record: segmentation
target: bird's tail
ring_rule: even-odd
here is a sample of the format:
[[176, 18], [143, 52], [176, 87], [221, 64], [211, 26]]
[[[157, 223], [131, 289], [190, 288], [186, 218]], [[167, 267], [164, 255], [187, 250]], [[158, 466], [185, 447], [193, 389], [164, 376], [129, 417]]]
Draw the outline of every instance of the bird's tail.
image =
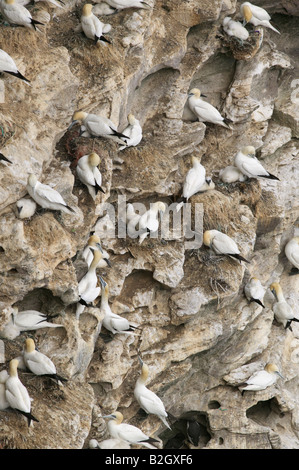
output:
[[280, 181], [279, 178], [274, 175], [273, 175], [269, 173], [267, 174], [269, 175], [259, 175], [257, 176], [266, 178]]
[[26, 78], [18, 71], [19, 72], [5, 72], [10, 74], [24, 81], [28, 84], [31, 82]]
[[268, 21], [266, 22], [268, 27], [279, 34], [281, 34], [281, 32], [276, 28]]
[[25, 412], [20, 410], [16, 410], [19, 412], [27, 418], [28, 422], [28, 427], [29, 425], [30, 427], [31, 421], [39, 422], [40, 421], [36, 418], [30, 413]]
[[185, 202], [186, 204], [186, 198], [182, 196], [182, 197], [179, 198], [176, 202], [178, 203], [176, 207], [176, 212], [179, 212], [183, 206], [184, 204]]
[[60, 376], [61, 375], [55, 374], [43, 374], [44, 377], [49, 377], [54, 379], [58, 381], [65, 382], [66, 382], [69, 380], [65, 378]]
[[232, 120], [228, 119], [229, 118], [224, 118], [223, 121], [223, 126], [232, 130], [233, 130], [232, 124]]
[[171, 428], [169, 424], [164, 416], [159, 416], [159, 417], [166, 427], [171, 430]]
[[105, 192], [102, 188], [101, 186], [96, 183], [95, 188], [95, 189], [97, 195], [98, 191], [100, 191], [105, 194]]
[[299, 269], [295, 267], [294, 268], [293, 267], [289, 273], [290, 277], [292, 275], [298, 275], [299, 273]]
[[258, 299], [252, 299], [251, 302], [255, 302], [264, 308], [265, 308], [264, 304]]
[[34, 29], [37, 30], [36, 27], [36, 25], [44, 25], [44, 23], [38, 21], [32, 18], [31, 21], [31, 23]]
[[119, 132], [114, 129], [113, 130], [110, 126], [111, 131], [112, 129], [113, 135], [114, 135], [120, 138], [127, 139], [129, 139], [129, 137]]
[[100, 37], [96, 37], [95, 39], [95, 43], [99, 42], [97, 41], [102, 41], [107, 43], [110, 44], [111, 44], [111, 41], [106, 38], [105, 36], [101, 35]]
[[1, 152], [0, 154], [0, 160], [7, 161], [5, 162], [12, 163], [9, 159], [7, 159]]
[[251, 262], [247, 260], [239, 254], [232, 254], [228, 253], [228, 255], [233, 257], [239, 260], [239, 261], [243, 261], [247, 263], [249, 263]]

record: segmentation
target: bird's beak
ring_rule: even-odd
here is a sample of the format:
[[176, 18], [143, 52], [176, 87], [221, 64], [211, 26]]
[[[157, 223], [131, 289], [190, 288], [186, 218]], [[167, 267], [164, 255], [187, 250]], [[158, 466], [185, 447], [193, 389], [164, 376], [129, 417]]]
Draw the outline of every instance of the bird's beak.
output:
[[112, 265], [109, 259], [105, 258], [103, 258], [106, 262], [109, 267], [110, 267], [111, 269]]
[[202, 92], [201, 95], [201, 96], [207, 98], [207, 95], [203, 94]]
[[284, 377], [279, 371], [275, 372], [283, 379], [284, 379]]
[[192, 93], [188, 93], [188, 97], [194, 96], [194, 94]]
[[69, 126], [68, 129], [69, 130], [76, 124], [79, 122], [77, 120], [73, 120]]
[[140, 357], [139, 355], [138, 358], [138, 359], [142, 367], [143, 363], [143, 362], [141, 358]]
[[99, 276], [100, 281], [103, 288], [105, 288], [105, 287], [107, 284], [101, 276]]
[[108, 415], [105, 415], [101, 417], [103, 418], [112, 418], [116, 417], [112, 414]]
[[96, 243], [96, 245], [101, 252], [102, 254], [103, 252], [103, 251], [102, 247], [100, 243]]
[[19, 213], [20, 213], [22, 209], [22, 207], [17, 207], [18, 214]]

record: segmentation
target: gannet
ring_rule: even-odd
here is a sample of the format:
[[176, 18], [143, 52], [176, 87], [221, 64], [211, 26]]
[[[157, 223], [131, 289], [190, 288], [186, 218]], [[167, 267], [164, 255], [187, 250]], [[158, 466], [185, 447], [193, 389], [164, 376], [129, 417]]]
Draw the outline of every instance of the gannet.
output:
[[20, 79], [29, 84], [31, 82], [21, 74], [17, 67], [17, 66], [11, 56], [7, 53], [1, 49], [0, 50], [0, 73], [7, 73]]
[[145, 2], [141, 0], [104, 0], [105, 2], [106, 3], [116, 10], [121, 10], [127, 8], [139, 8], [146, 9], [150, 8], [150, 5], [149, 5]]
[[91, 439], [89, 442], [89, 448], [92, 449], [130, 449], [131, 447], [132, 446], [128, 442], [121, 439], [116, 439], [110, 438], [99, 442], [95, 439]]
[[240, 22], [232, 20], [228, 15], [227, 17], [225, 17], [222, 24], [223, 28], [224, 31], [230, 36], [237, 38], [241, 40], [241, 44], [245, 40], [247, 40], [249, 36], [249, 32], [247, 30]]
[[178, 201], [179, 202], [176, 208], [177, 213], [180, 210], [184, 203], [188, 202], [189, 198], [198, 192], [200, 188], [204, 185], [205, 181], [206, 171], [204, 167], [200, 162], [198, 158], [192, 155], [191, 160], [192, 164], [192, 168], [188, 171], [186, 175], [185, 180], [183, 187], [182, 196]]
[[278, 282], [271, 283], [270, 289], [276, 299], [276, 303], [272, 307], [276, 320], [283, 325], [285, 329], [288, 328], [292, 330], [291, 326], [292, 321], [299, 322], [299, 318], [296, 317], [292, 308], [286, 301], [281, 287]]
[[133, 325], [126, 319], [112, 312], [111, 308], [110, 308], [108, 299], [109, 297], [109, 286], [100, 275], [100, 280], [102, 288], [101, 297], [100, 311], [105, 315], [103, 319], [102, 324], [106, 329], [114, 334], [121, 333], [119, 334], [135, 335], [134, 331], [137, 327]]
[[171, 428], [166, 419], [168, 415], [165, 409], [164, 405], [162, 401], [155, 393], [148, 389], [145, 385], [149, 372], [148, 366], [143, 362], [139, 356], [138, 357], [139, 361], [142, 367], [140, 376], [137, 380], [134, 390], [134, 395], [141, 408], [147, 413], [157, 415], [167, 428], [171, 429]]
[[28, 422], [28, 426], [30, 426], [31, 420], [38, 422], [40, 421], [31, 414], [31, 399], [27, 390], [18, 377], [17, 367], [18, 367], [18, 359], [12, 359], [9, 364], [9, 376], [5, 383], [6, 394], [6, 398], [8, 402], [10, 407], [27, 417]]
[[156, 232], [159, 227], [159, 213], [162, 218], [162, 216], [166, 210], [166, 206], [163, 202], [159, 201], [150, 205], [150, 209], [140, 216], [138, 223], [138, 230], [140, 231], [139, 240], [140, 245], [146, 237], [152, 232]]
[[21, 332], [25, 331], [29, 331], [36, 330], [42, 328], [58, 328], [64, 326], [61, 324], [50, 323], [48, 320], [55, 318], [34, 310], [29, 310], [18, 312], [18, 308], [14, 307], [14, 311], [11, 316], [8, 322], [0, 332], [0, 336], [1, 336], [7, 339], [13, 339], [20, 335]]
[[245, 258], [241, 256], [237, 245], [234, 240], [227, 235], [217, 230], [208, 230], [204, 232], [203, 239], [203, 243], [214, 250], [216, 254], [230, 256], [239, 260], [240, 261], [244, 261], [250, 263]]
[[68, 129], [71, 129], [74, 124], [79, 123], [81, 124], [81, 131], [88, 132], [91, 136], [98, 137], [102, 137], [111, 139], [119, 143], [123, 144], [123, 140], [121, 138], [127, 139], [129, 137], [122, 133], [118, 132], [115, 126], [112, 121], [105, 117], [92, 114], [81, 111], [76, 111], [73, 115], [71, 124]]
[[127, 231], [128, 235], [134, 237], [134, 236], [138, 231], [137, 225], [141, 216], [135, 210], [133, 204], [129, 203], [127, 204], [126, 217]]
[[246, 180], [247, 176], [242, 173], [237, 167], [230, 165], [225, 168], [220, 170], [219, 174], [219, 178], [225, 183], [229, 183], [238, 182], [236, 181], [242, 182]]
[[[64, 5], [66, 4], [61, 0], [33, 0], [35, 2], [33, 3], [43, 2], [47, 3], [51, 5], [53, 5], [57, 7], [63, 8], [63, 4]], [[32, 2], [31, 1], [31, 0], [17, 0], [17, 3], [22, 5], [26, 5]], [[58, 3], [59, 2], [61, 3]]]
[[191, 110], [197, 117], [200, 122], [207, 122], [223, 126], [223, 127], [230, 128], [228, 124], [228, 120], [222, 117], [218, 110], [213, 106], [209, 103], [202, 100], [201, 96], [205, 97], [198, 88], [193, 88], [188, 94], [188, 105]]
[[110, 434], [112, 438], [116, 439], [120, 439], [127, 442], [131, 444], [139, 444], [151, 449], [157, 448], [152, 445], [152, 443], [160, 442], [156, 439], [152, 438], [148, 436], [144, 433], [138, 428], [130, 424], [122, 423], [123, 419], [123, 414], [117, 411], [112, 414], [104, 416], [102, 418], [111, 418], [108, 422], [107, 426]]
[[25, 219], [29, 218], [33, 216], [36, 210], [36, 202], [29, 198], [22, 198], [16, 202], [17, 209], [18, 213], [18, 217], [21, 219]]
[[280, 34], [280, 33], [270, 22], [271, 18], [267, 11], [260, 7], [254, 5], [249, 2], [244, 2], [240, 7], [240, 11], [243, 18], [243, 24], [250, 23], [255, 26], [259, 26], [259, 25], [267, 27]]
[[127, 137], [128, 135], [128, 139], [123, 139], [126, 145], [120, 147], [119, 150], [122, 150], [128, 147], [133, 146], [137, 146], [140, 142], [142, 139], [142, 128], [139, 122], [131, 112], [127, 117], [129, 124], [123, 131], [123, 132]]
[[33, 19], [30, 12], [22, 5], [18, 4], [15, 0], [2, 0], [0, 4], [0, 9], [1, 13], [6, 21], [13, 25], [23, 26], [36, 29], [36, 25], [45, 25], [38, 21]]
[[246, 381], [244, 385], [243, 384], [238, 387], [242, 392], [242, 396], [245, 390], [253, 391], [263, 390], [275, 383], [279, 376], [282, 378], [284, 378], [279, 371], [278, 367], [274, 364], [268, 363], [263, 370], [255, 373]]
[[62, 197], [59, 192], [52, 188], [48, 185], [40, 183], [37, 178], [34, 174], [29, 174], [28, 179], [27, 185], [26, 187], [29, 194], [35, 201], [39, 205], [44, 209], [59, 210], [65, 212], [69, 214], [76, 212], [71, 207], [67, 205], [67, 204]]
[[10, 406], [9, 403], [6, 398], [6, 390], [5, 385], [6, 381], [9, 376], [8, 372], [6, 370], [2, 370], [0, 373], [0, 411], [2, 411], [4, 410]]
[[80, 299], [77, 305], [76, 314], [76, 318], [79, 319], [80, 315], [84, 310], [85, 306], [92, 303], [101, 293], [101, 287], [96, 285], [98, 280], [96, 272], [97, 266], [100, 260], [104, 256], [100, 250], [95, 250], [93, 253], [93, 260], [89, 267], [88, 271], [83, 277], [78, 284], [78, 291]]
[[255, 277], [252, 277], [246, 284], [244, 288], [244, 292], [246, 297], [249, 302], [255, 302], [257, 303], [264, 308], [263, 300], [266, 290], [262, 285], [260, 281], [260, 280]]
[[294, 266], [290, 272], [289, 275], [298, 274], [299, 272], [299, 236], [295, 236], [297, 237], [294, 237], [286, 244], [285, 249], [285, 254], [288, 259], [293, 266]]
[[68, 380], [57, 374], [55, 364], [47, 356], [40, 352], [36, 350], [34, 340], [31, 338], [26, 338], [25, 343], [25, 348], [23, 353], [23, 357], [26, 367], [34, 374], [40, 376], [44, 376], [49, 377], [57, 381], [66, 381]]
[[105, 192], [102, 187], [102, 175], [98, 167], [100, 163], [100, 158], [98, 154], [94, 152], [83, 156], [79, 159], [77, 164], [76, 171], [78, 177], [82, 183], [86, 185], [90, 195], [94, 200], [99, 190], [104, 194]]
[[6, 157], [1, 153], [0, 154], [0, 161], [4, 161], [12, 164], [12, 162]]
[[258, 160], [255, 155], [255, 148], [252, 146], [244, 146], [236, 155], [234, 161], [235, 166], [245, 175], [249, 178], [259, 178], [259, 177], [277, 180], [279, 180], [279, 178], [271, 174], [267, 171], [265, 169]]
[[103, 256], [99, 261], [97, 268], [107, 267], [107, 264], [110, 268], [112, 266], [110, 261], [109, 258], [110, 256], [108, 252], [102, 248], [100, 238], [95, 234], [94, 234], [89, 237], [87, 245], [84, 249], [82, 255], [83, 258], [86, 262], [88, 266], [89, 267], [93, 259], [93, 251], [95, 250], [99, 250], [102, 252]]
[[[96, 43], [99, 41], [106, 42], [112, 44], [103, 34], [106, 25], [100, 21], [100, 19], [95, 16], [92, 11], [93, 6], [88, 3], [83, 6], [81, 18], [81, 25], [84, 33], [87, 38], [92, 39]], [[109, 32], [107, 30], [107, 27], [105, 32]]]

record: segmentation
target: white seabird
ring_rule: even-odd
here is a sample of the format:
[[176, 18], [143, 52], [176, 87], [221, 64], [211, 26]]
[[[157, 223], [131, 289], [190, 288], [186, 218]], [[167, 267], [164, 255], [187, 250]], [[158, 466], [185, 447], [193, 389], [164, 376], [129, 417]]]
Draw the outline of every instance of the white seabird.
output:
[[74, 209], [67, 205], [67, 204], [62, 197], [59, 192], [52, 188], [48, 185], [40, 183], [37, 178], [34, 174], [29, 174], [28, 179], [27, 185], [26, 187], [29, 194], [35, 201], [40, 206], [45, 209], [58, 210], [65, 212], [68, 214], [75, 213]]
[[288, 259], [293, 266], [293, 267], [289, 274], [291, 275], [299, 273], [299, 236], [295, 236], [286, 244], [285, 249], [285, 254]]
[[136, 212], [134, 208], [133, 204], [129, 203], [127, 205], [126, 216], [127, 232], [129, 236], [133, 237], [137, 234], [138, 230], [137, 225], [141, 216], [141, 215]]
[[225, 118], [223, 118], [217, 109], [209, 103], [201, 99], [201, 96], [205, 97], [198, 88], [192, 88], [188, 94], [188, 104], [190, 109], [200, 122], [207, 122], [215, 124], [220, 125], [226, 128], [231, 128], [228, 124], [228, 120]]
[[188, 171], [186, 175], [185, 180], [183, 187], [182, 196], [178, 201], [178, 206], [177, 204], [176, 208], [177, 213], [180, 210], [184, 203], [188, 202], [189, 198], [198, 192], [205, 182], [206, 171], [204, 167], [200, 162], [198, 158], [192, 155], [191, 160], [192, 164], [192, 168]]
[[141, 244], [146, 237], [152, 232], [156, 232], [159, 227], [159, 213], [162, 218], [162, 216], [166, 210], [166, 206], [163, 202], [159, 201], [158, 202], [151, 204], [150, 208], [145, 213], [140, 216], [138, 223], [138, 231], [140, 232], [139, 239], [139, 244]]
[[283, 292], [281, 285], [277, 282], [271, 283], [270, 289], [276, 299], [276, 303], [272, 307], [274, 314], [276, 320], [283, 325], [285, 329], [288, 328], [292, 330], [291, 326], [292, 321], [299, 322], [299, 318], [296, 317], [292, 308], [286, 301]]
[[95, 250], [99, 250], [101, 251], [103, 256], [102, 257], [99, 261], [97, 268], [101, 268], [109, 266], [110, 267], [112, 266], [110, 261], [109, 258], [110, 256], [108, 252], [102, 248], [101, 243], [100, 237], [99, 237], [95, 234], [94, 234], [89, 237], [87, 245], [84, 249], [82, 255], [83, 258], [86, 262], [89, 268], [93, 258], [93, 251]]
[[225, 255], [230, 256], [237, 259], [237, 260], [242, 261], [249, 263], [250, 262], [240, 255], [240, 251], [237, 245], [234, 240], [227, 235], [217, 230], [208, 230], [204, 232], [203, 239], [203, 244], [211, 248], [212, 248], [217, 255]]
[[[62, 6], [66, 4], [61, 0], [34, 0], [34, 2], [35, 4], [39, 2], [44, 2], [52, 6], [52, 5], [61, 8], [62, 8], [64, 7]], [[32, 0], [17, 0], [17, 3], [22, 5], [26, 5], [33, 2], [32, 1]], [[58, 3], [59, 2], [61, 3]]]
[[35, 201], [30, 198], [22, 198], [16, 202], [18, 217], [21, 219], [27, 219], [33, 216], [36, 210], [36, 205]]
[[96, 272], [97, 266], [100, 260], [104, 256], [100, 250], [93, 250], [93, 260], [89, 267], [88, 271], [83, 277], [78, 284], [78, 291], [80, 299], [77, 305], [76, 313], [76, 317], [78, 320], [85, 307], [92, 303], [101, 293], [101, 286], [97, 286], [97, 282], [98, 280]]
[[74, 124], [79, 123], [81, 124], [81, 131], [88, 132], [91, 136], [95, 137], [99, 137], [108, 138], [113, 140], [119, 143], [124, 144], [122, 138], [126, 139], [129, 137], [124, 134], [117, 131], [116, 127], [111, 120], [105, 117], [81, 111], [76, 111], [73, 115], [71, 124], [68, 129], [71, 129]]
[[77, 164], [76, 171], [78, 177], [81, 182], [86, 185], [90, 195], [94, 199], [96, 198], [98, 191], [105, 193], [102, 187], [102, 175], [99, 169], [100, 159], [99, 155], [93, 151], [92, 153], [83, 156], [79, 159]]
[[33, 19], [30, 12], [22, 5], [18, 4], [15, 0], [2, 0], [0, 4], [0, 9], [1, 13], [6, 21], [11, 24], [14, 25], [22, 26], [30, 28], [34, 28], [36, 31], [36, 25], [43, 25], [45, 24]]
[[279, 371], [278, 367], [274, 364], [268, 363], [262, 371], [258, 371], [251, 376], [246, 382], [238, 387], [242, 392], [242, 396], [245, 390], [252, 391], [256, 391], [263, 390], [275, 383], [279, 376], [282, 378], [284, 378]]
[[52, 317], [35, 310], [29, 310], [18, 312], [18, 308], [14, 307], [14, 311], [11, 316], [8, 322], [0, 332], [0, 336], [10, 340], [14, 339], [19, 336], [21, 332], [26, 331], [31, 331], [36, 330], [42, 328], [58, 328], [64, 326], [61, 324], [57, 324], [49, 322]]
[[30, 81], [21, 74], [17, 67], [17, 66], [11, 56], [7, 53], [1, 49], [0, 50], [0, 73], [7, 73], [18, 78], [22, 80], [29, 85]]
[[28, 422], [28, 426], [30, 426], [31, 420], [38, 422], [40, 421], [31, 414], [31, 399], [27, 390], [18, 377], [17, 367], [18, 367], [18, 359], [12, 359], [9, 364], [9, 376], [5, 382], [6, 396], [6, 400], [8, 401], [10, 408], [11, 408], [22, 414], [27, 418]]
[[24, 363], [29, 370], [34, 374], [40, 376], [44, 376], [49, 377], [57, 381], [66, 381], [68, 380], [62, 377], [57, 374], [56, 367], [50, 358], [49, 358], [44, 354], [36, 350], [34, 340], [31, 338], [26, 338], [25, 344], [25, 348], [23, 354]]
[[246, 40], [247, 40], [249, 36], [249, 32], [247, 30], [240, 22], [232, 20], [231, 17], [228, 16], [224, 18], [223, 23], [222, 22], [223, 29], [229, 36], [234, 37], [240, 40], [241, 40], [241, 45], [245, 39]]
[[263, 300], [266, 290], [262, 285], [260, 281], [260, 280], [255, 277], [252, 277], [246, 284], [244, 288], [244, 292], [246, 297], [249, 302], [255, 302], [257, 303], [264, 308]]
[[232, 165], [230, 165], [220, 170], [219, 175], [219, 177], [223, 183], [233, 183], [238, 181], [241, 182], [245, 181], [248, 177], [242, 173], [238, 168]]
[[102, 34], [107, 32], [111, 29], [111, 25], [106, 25], [100, 21], [100, 20], [92, 11], [93, 6], [90, 4], [85, 4], [82, 9], [81, 22], [82, 29], [86, 37], [93, 40], [96, 44], [99, 41], [105, 42], [111, 44], [111, 42]]
[[245, 175], [249, 178], [257, 178], [261, 177], [275, 180], [279, 180], [279, 178], [271, 174], [264, 168], [255, 155], [255, 148], [252, 146], [244, 146], [236, 155], [234, 161], [235, 166]]
[[121, 439], [117, 439], [111, 438], [99, 442], [95, 439], [91, 439], [89, 442], [89, 448], [92, 449], [130, 449], [131, 447], [130, 443]]
[[271, 29], [279, 34], [281, 33], [270, 23], [271, 18], [267, 11], [260, 7], [256, 6], [249, 2], [244, 2], [240, 7], [240, 11], [243, 18], [244, 24], [249, 23], [253, 24], [255, 26], [263, 26]]
[[6, 398], [6, 392], [5, 385], [6, 381], [9, 376], [8, 372], [6, 370], [2, 370], [0, 373], [0, 411], [2, 411], [9, 407], [10, 406], [9, 403]]
[[108, 299], [109, 297], [109, 286], [100, 275], [100, 280], [102, 288], [101, 297], [100, 311], [105, 315], [103, 319], [102, 324], [106, 329], [114, 334], [120, 334], [135, 335], [134, 331], [137, 327], [133, 325], [126, 319], [112, 312], [111, 308], [110, 308]]
[[104, 0], [104, 2], [116, 10], [120, 10], [128, 8], [137, 8], [148, 9], [151, 7], [147, 3], [141, 0]]
[[123, 146], [118, 149], [122, 150], [128, 147], [133, 146], [137, 146], [140, 142], [142, 139], [142, 128], [139, 122], [132, 113], [130, 113], [127, 118], [129, 123], [127, 127], [123, 130], [123, 132], [127, 137], [128, 135], [128, 139], [123, 139], [126, 145]]
[[151, 449], [155, 449], [152, 443], [160, 442], [156, 439], [152, 438], [148, 436], [142, 431], [138, 428], [134, 426], [129, 424], [123, 423], [123, 414], [117, 411], [109, 415], [103, 416], [103, 418], [111, 418], [108, 422], [107, 426], [110, 436], [115, 439], [119, 439], [127, 442], [131, 444], [139, 444]]
[[137, 379], [134, 390], [134, 395], [141, 408], [148, 414], [153, 414], [157, 416], [164, 424], [167, 428], [171, 429], [171, 428], [166, 419], [168, 415], [166, 411], [163, 403], [161, 399], [153, 392], [146, 387], [145, 384], [147, 380], [149, 372], [148, 366], [143, 362], [139, 356], [138, 357], [139, 361], [142, 367], [140, 377]]

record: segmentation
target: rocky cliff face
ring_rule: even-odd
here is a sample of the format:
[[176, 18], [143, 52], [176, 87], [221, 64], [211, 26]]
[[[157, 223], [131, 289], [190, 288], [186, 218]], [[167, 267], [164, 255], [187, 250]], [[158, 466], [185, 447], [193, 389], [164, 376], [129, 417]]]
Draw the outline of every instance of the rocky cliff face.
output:
[[[0, 330], [4, 327], [14, 307], [37, 310], [53, 316], [63, 327], [23, 333], [13, 340], [2, 339], [3, 364], [21, 353], [26, 336], [33, 337], [40, 351], [48, 355], [68, 382], [62, 386], [20, 371], [19, 375], [33, 399], [32, 412], [40, 421], [29, 428], [25, 419], [10, 411], [0, 412], [0, 444], [7, 448], [87, 448], [90, 437], [101, 441], [109, 435], [103, 416], [118, 409], [130, 423], [161, 439], [160, 447], [175, 448], [190, 446], [186, 439], [186, 421], [196, 418], [202, 431], [198, 448], [299, 448], [298, 352], [299, 348], [299, 324], [292, 324], [292, 331], [275, 322], [272, 307], [275, 299], [268, 288], [264, 308], [247, 301], [242, 290], [249, 277], [257, 276], [267, 289], [272, 282], [280, 281], [286, 298], [296, 310], [299, 298], [299, 276], [289, 276], [290, 266], [283, 251], [288, 239], [299, 233], [298, 178], [298, 41], [299, 1], [255, 1], [268, 11], [281, 33], [248, 27], [251, 41], [244, 47], [224, 34], [221, 26], [224, 16], [238, 17], [241, 3], [233, 0], [149, 0], [151, 10], [128, 9], [110, 16], [101, 15], [101, 2], [94, 3], [94, 11], [103, 22], [111, 24], [110, 45], [96, 45], [77, 30], [84, 1], [67, 0], [64, 10], [40, 1], [32, 10], [33, 17], [44, 19], [40, 32], [1, 24], [1, 48], [11, 55], [32, 86], [5, 74], [0, 80], [1, 151], [13, 164], [1, 162], [0, 203]], [[119, 214], [122, 201], [147, 205], [160, 199], [169, 206], [179, 196], [192, 155], [198, 156], [215, 183], [215, 189], [191, 198], [193, 223], [200, 206], [203, 230], [218, 229], [234, 238], [249, 265], [225, 257], [215, 258], [202, 246], [191, 249], [183, 235], [170, 230], [166, 236], [145, 240], [141, 246], [136, 239], [118, 237], [121, 218], [112, 219], [110, 209]], [[98, 270], [109, 286], [111, 309], [138, 325], [137, 336], [109, 335], [101, 326], [100, 298], [76, 320], [75, 314], [79, 280], [87, 269], [80, 256], [92, 231], [101, 236], [103, 248], [109, 252], [112, 267]], [[78, 126], [67, 131], [74, 111], [79, 109], [109, 117], [121, 131], [127, 126], [127, 114], [134, 113], [144, 129], [141, 144], [119, 152], [115, 141], [80, 137]], [[28, 221], [17, 217], [16, 202], [27, 194], [26, 183], [29, 172], [59, 191], [70, 206], [77, 208], [75, 215], [39, 209]], [[254, 145], [265, 169], [279, 177], [279, 181], [257, 180], [227, 184], [219, 180], [219, 170], [232, 164], [236, 153], [243, 145]], [[166, 430], [156, 415], [143, 416], [132, 392], [140, 371], [138, 353], [149, 366], [150, 374], [147, 386], [161, 397], [170, 417], [172, 431]], [[186, 104], [189, 89], [199, 87], [213, 105], [232, 121], [231, 129], [192, 120]], [[100, 155], [104, 191], [94, 201], [76, 177], [75, 166], [79, 157], [93, 150]], [[284, 378], [265, 390], [242, 395], [236, 386], [269, 362], [277, 363]]]

